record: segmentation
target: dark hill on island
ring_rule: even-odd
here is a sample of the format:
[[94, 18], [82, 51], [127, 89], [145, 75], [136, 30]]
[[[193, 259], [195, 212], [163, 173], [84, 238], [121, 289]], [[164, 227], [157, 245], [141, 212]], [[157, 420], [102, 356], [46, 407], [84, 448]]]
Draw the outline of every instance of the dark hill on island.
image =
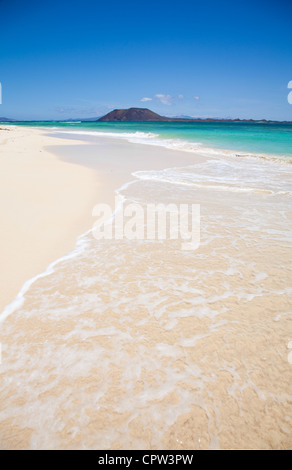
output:
[[156, 113], [146, 108], [130, 108], [128, 109], [116, 109], [107, 114], [99, 119], [99, 121], [167, 121], [171, 119], [163, 117]]

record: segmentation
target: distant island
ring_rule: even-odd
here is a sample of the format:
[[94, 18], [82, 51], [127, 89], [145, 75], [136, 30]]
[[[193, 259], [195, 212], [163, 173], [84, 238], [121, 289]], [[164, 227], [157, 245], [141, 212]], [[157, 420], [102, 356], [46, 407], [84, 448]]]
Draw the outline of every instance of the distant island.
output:
[[[70, 123], [85, 122], [91, 121], [92, 122], [156, 122], [228, 122], [251, 123], [284, 123], [291, 124], [292, 121], [281, 121], [261, 119], [262, 120], [246, 119], [242, 119], [238, 118], [234, 119], [230, 118], [196, 118], [188, 116], [178, 116], [170, 117], [162, 116], [154, 112], [147, 108], [131, 108], [127, 109], [116, 109], [101, 117], [83, 118], [71, 118], [59, 120], [42, 120], [41, 122], [66, 122]], [[24, 120], [22, 121], [5, 117], [0, 117], [0, 122], [4, 123], [7, 122], [15, 123], [19, 122], [36, 123], [41, 121], [38, 120]]]
[[98, 119], [98, 121], [170, 121], [171, 118], [164, 117], [146, 108], [131, 108], [127, 109], [116, 109], [110, 112], [104, 116]]
[[16, 120], [13, 119], [4, 117], [0, 117], [0, 122], [11, 122]]
[[169, 121], [178, 122], [198, 122], [202, 121], [223, 122], [236, 122], [259, 123], [271, 123], [282, 122], [289, 123], [292, 121], [275, 121], [263, 119], [262, 120], [244, 119], [231, 119], [209, 118], [199, 118], [177, 117], [168, 117], [162, 116], [152, 111], [147, 108], [131, 108], [127, 109], [116, 109], [110, 112], [101, 118], [97, 119], [97, 121], [108, 122], [126, 122], [135, 121], [133, 122], [142, 121], [152, 121], [171, 122]]

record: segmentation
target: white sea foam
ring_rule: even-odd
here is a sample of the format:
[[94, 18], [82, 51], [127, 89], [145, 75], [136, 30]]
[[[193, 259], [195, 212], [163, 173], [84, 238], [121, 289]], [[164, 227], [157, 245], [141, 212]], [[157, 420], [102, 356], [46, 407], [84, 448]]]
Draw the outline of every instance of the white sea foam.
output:
[[142, 180], [150, 180], [197, 188], [201, 188], [237, 192], [257, 192], [265, 194], [274, 194], [286, 196], [292, 196], [291, 185], [291, 170], [287, 168], [270, 161], [260, 162], [256, 161], [250, 162], [235, 160], [229, 157], [222, 159], [212, 159], [205, 162], [181, 168], [172, 168], [156, 171], [137, 171], [132, 175]]

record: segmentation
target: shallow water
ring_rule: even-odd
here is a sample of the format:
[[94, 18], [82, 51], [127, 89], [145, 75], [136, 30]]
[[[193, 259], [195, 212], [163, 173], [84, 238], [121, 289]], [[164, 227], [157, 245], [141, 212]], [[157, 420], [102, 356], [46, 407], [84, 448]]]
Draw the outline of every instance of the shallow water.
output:
[[226, 154], [247, 156], [253, 154], [266, 158], [267, 156], [285, 159], [291, 162], [292, 154], [292, 123], [263, 123], [218, 122], [111, 122], [43, 122], [34, 122], [12, 123], [18, 125], [44, 127], [85, 135], [95, 134], [100, 137], [104, 135], [111, 137], [119, 136], [132, 142], [161, 146], [173, 149], [180, 149], [192, 152], [197, 150], [218, 155]]

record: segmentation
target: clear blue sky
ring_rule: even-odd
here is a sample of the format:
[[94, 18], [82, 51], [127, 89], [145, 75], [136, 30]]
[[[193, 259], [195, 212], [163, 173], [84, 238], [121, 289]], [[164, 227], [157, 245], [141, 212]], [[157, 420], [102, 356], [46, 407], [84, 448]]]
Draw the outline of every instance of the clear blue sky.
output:
[[180, 1], [162, 0], [135, 1], [63, 0], [0, 0], [0, 81], [2, 85], [2, 101], [0, 115], [18, 119], [60, 119], [99, 116], [114, 108], [147, 107], [163, 115], [187, 115], [205, 117], [238, 117], [242, 118], [292, 120], [292, 107], [287, 100], [288, 91], [287, 86], [292, 77], [292, 2], [287, 0]]

